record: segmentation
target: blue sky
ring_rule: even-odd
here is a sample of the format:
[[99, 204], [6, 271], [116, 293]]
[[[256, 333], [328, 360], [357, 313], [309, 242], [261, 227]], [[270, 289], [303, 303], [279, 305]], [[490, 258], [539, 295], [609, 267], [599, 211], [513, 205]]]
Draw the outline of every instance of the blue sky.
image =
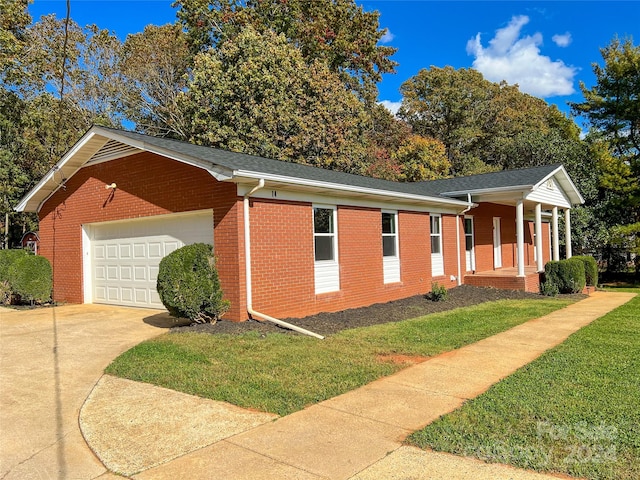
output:
[[[451, 66], [455, 68], [475, 68], [491, 81], [507, 80], [510, 84], [518, 83], [521, 90], [541, 98], [568, 112], [567, 101], [581, 101], [579, 81], [593, 87], [595, 81], [591, 66], [593, 62], [601, 63], [600, 49], [608, 44], [616, 35], [621, 38], [632, 36], [636, 45], [640, 42], [640, 1], [437, 1], [415, 0], [368, 0], [359, 2], [367, 11], [376, 10], [380, 12], [380, 26], [388, 30], [383, 42], [399, 49], [393, 58], [399, 63], [396, 74], [385, 75], [379, 86], [379, 98], [392, 110], [401, 102], [400, 85], [423, 68]], [[71, 0], [71, 16], [79, 25], [94, 24], [113, 31], [120, 37], [140, 31], [148, 24], [163, 24], [175, 21], [175, 12], [170, 1], [146, 0]], [[45, 13], [56, 13], [58, 17], [64, 17], [66, 5], [65, 0], [37, 0], [28, 8], [35, 20]]]

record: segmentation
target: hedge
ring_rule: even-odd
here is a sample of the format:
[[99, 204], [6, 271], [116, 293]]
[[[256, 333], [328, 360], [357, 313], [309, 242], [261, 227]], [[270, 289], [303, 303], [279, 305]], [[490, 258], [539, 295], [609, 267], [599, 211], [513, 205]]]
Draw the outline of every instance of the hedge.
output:
[[544, 284], [546, 289], [553, 290], [553, 285], [555, 285], [560, 293], [577, 293], [582, 292], [586, 284], [585, 263], [579, 259], [571, 258], [571, 259], [556, 261], [550, 261], [545, 266]]
[[46, 302], [51, 299], [52, 287], [52, 270], [50, 262], [44, 257], [32, 255], [18, 256], [8, 269], [8, 280], [12, 293], [19, 296], [22, 301], [39, 302]]
[[215, 263], [212, 246], [201, 243], [185, 246], [169, 254], [161, 260], [157, 279], [157, 290], [163, 304], [173, 317], [186, 318], [196, 323], [216, 322], [229, 308], [229, 302], [224, 300]]
[[598, 268], [596, 260], [590, 256], [575, 256], [571, 258], [582, 261], [584, 265], [586, 281], [586, 285], [594, 287], [598, 285]]

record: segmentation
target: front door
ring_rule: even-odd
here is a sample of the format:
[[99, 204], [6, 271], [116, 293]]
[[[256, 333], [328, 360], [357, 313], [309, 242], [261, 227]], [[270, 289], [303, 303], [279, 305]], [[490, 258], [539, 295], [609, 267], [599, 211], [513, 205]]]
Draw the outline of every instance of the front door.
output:
[[494, 269], [502, 268], [502, 256], [501, 233], [501, 221], [500, 217], [493, 217], [493, 235], [494, 257]]

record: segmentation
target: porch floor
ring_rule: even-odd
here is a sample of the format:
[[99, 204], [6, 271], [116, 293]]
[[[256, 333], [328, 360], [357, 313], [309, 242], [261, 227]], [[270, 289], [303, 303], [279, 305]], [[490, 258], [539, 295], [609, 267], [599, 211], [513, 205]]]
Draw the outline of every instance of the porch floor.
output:
[[536, 266], [525, 266], [525, 277], [517, 277], [517, 267], [510, 267], [493, 270], [465, 274], [464, 279], [464, 284], [476, 286], [489, 287], [504, 289], [525, 291], [529, 292], [538, 293], [540, 286], [540, 275], [536, 270]]

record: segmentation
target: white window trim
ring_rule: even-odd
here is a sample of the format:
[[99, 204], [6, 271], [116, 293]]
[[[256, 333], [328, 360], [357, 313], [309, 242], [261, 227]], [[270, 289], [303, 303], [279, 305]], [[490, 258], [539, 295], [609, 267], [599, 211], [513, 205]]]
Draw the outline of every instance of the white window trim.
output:
[[475, 250], [475, 224], [473, 215], [465, 215], [464, 218], [465, 222], [467, 219], [471, 220], [471, 232], [470, 234], [465, 231], [465, 262], [466, 260], [466, 237], [469, 236], [471, 237], [472, 247], [470, 254], [470, 267], [471, 267], [470, 271], [476, 271]]
[[[334, 292], [340, 290], [339, 258], [338, 245], [337, 205], [316, 204], [312, 204], [312, 224], [314, 243], [314, 279], [315, 293], [318, 294]], [[333, 227], [334, 232], [331, 234], [317, 234], [315, 231], [315, 208], [333, 210]], [[320, 236], [332, 236], [333, 240], [332, 244], [333, 248], [333, 259], [329, 260], [315, 260], [315, 239], [317, 235]]]
[[381, 210], [381, 219], [383, 214], [389, 214], [393, 215], [394, 223], [394, 234], [386, 234], [382, 233], [381, 240], [386, 236], [388, 237], [393, 235], [395, 242], [395, 255], [391, 256], [385, 256], [383, 251], [383, 268], [384, 282], [385, 284], [392, 283], [397, 283], [401, 281], [400, 268], [399, 234], [398, 210]]
[[[432, 241], [433, 237], [437, 237], [439, 242], [439, 253], [435, 253], [431, 250], [432, 277], [441, 276], [445, 274], [444, 270], [443, 239], [443, 231], [442, 218], [441, 214], [436, 214], [430, 213], [430, 242], [429, 244], [431, 249]], [[439, 233], [435, 234], [432, 233], [431, 223], [435, 217], [438, 219]], [[434, 262], [434, 258], [438, 260], [437, 262]]]

